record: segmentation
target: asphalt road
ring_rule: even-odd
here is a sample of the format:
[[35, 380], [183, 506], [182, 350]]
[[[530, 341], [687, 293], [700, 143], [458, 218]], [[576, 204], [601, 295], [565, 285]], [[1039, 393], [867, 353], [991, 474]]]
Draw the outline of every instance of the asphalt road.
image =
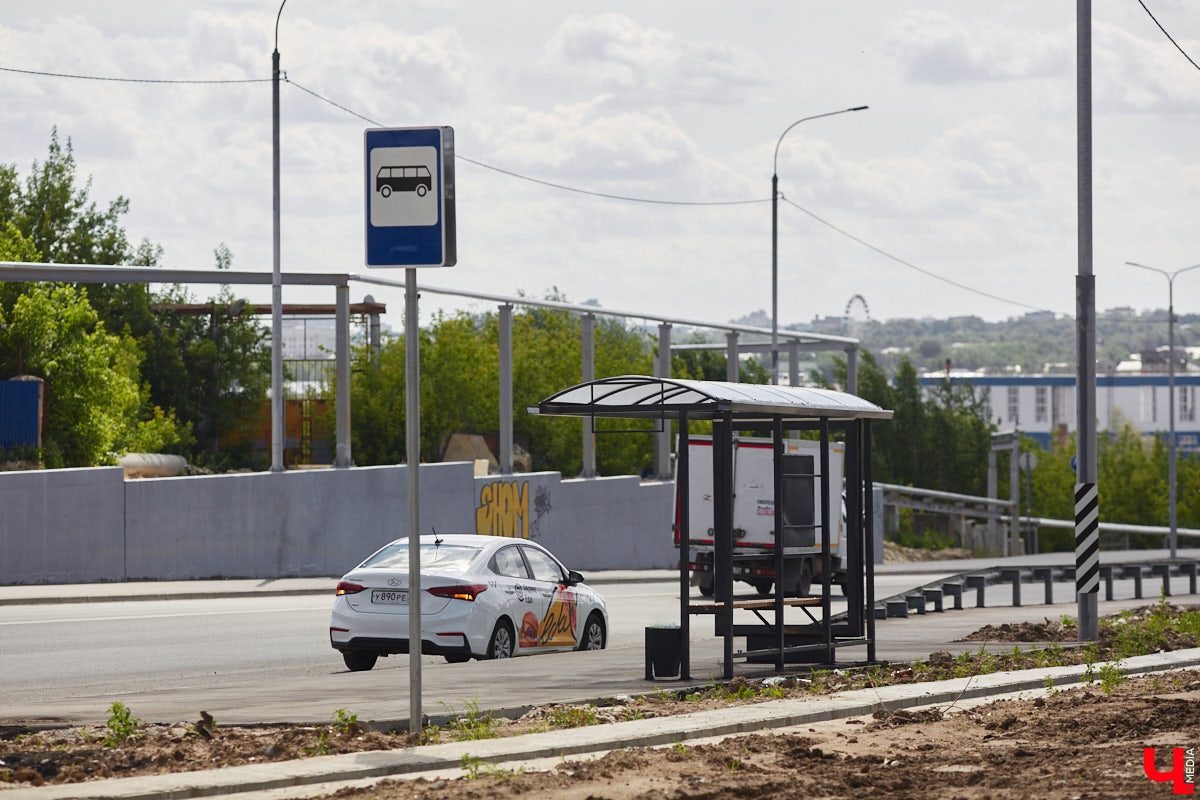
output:
[[[111, 702], [122, 701], [142, 720], [164, 722], [193, 721], [205, 709], [221, 723], [324, 722], [340, 707], [366, 720], [397, 721], [408, 719], [408, 656], [383, 658], [371, 672], [350, 673], [327, 641], [330, 594], [301, 595], [0, 606], [0, 723], [19, 721], [47, 723], [104, 722]], [[601, 652], [552, 654], [509, 660], [448, 664], [436, 657], [423, 658], [423, 711], [429, 716], [461, 711], [467, 702], [491, 709], [510, 709], [551, 702], [578, 701], [679, 686], [674, 681], [644, 681], [644, 627], [678, 622], [678, 584], [661, 580], [599, 586], [608, 601], [611, 627], [607, 649]], [[1074, 603], [1016, 608], [1004, 605], [1007, 587], [989, 587], [989, 607], [880, 622], [876, 631], [880, 659], [911, 659], [941, 648], [955, 652], [979, 646], [953, 641], [984, 625], [1074, 614]], [[721, 641], [713, 636], [712, 617], [692, 617], [692, 684], [701, 685], [721, 674]], [[928, 574], [877, 575], [877, 594], [882, 596], [938, 577]], [[840, 662], [865, 659], [865, 647], [839, 650]], [[770, 668], [755, 667], [735, 661], [737, 675], [771, 674]], [[1145, 601], [1101, 605], [1101, 613]], [[801, 609], [789, 609], [789, 621], [804, 622]]]
[[[0, 720], [101, 721], [112, 701], [121, 700], [143, 719], [161, 721], [188, 719], [203, 709], [226, 721], [323, 720], [336, 708], [365, 711], [363, 719], [407, 717], [408, 658], [400, 655], [384, 659], [370, 673], [349, 673], [327, 640], [331, 595], [0, 606]], [[423, 658], [424, 708], [434, 714], [486, 697], [490, 705], [508, 707], [601, 695], [614, 675], [632, 671], [641, 679], [645, 625], [678, 622], [678, 588], [672, 583], [651, 582], [603, 586], [612, 623], [606, 652], [546, 655], [503, 662], [473, 662], [452, 666], [439, 657]], [[713, 646], [710, 628], [694, 632], [697, 643]]]

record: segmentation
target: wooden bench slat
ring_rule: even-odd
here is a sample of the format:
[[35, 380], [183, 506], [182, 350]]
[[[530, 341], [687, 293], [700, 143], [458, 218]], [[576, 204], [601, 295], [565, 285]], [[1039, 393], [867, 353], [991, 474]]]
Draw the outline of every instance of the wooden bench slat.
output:
[[[748, 600], [732, 601], [735, 609], [767, 610], [775, 608], [775, 600], [770, 599], [762, 600]], [[689, 604], [689, 612], [699, 614], [715, 613], [725, 607], [724, 602], [711, 601]], [[814, 606], [822, 604], [821, 598], [813, 597], [806, 597], [802, 598], [786, 598], [782, 601], [785, 606]]]

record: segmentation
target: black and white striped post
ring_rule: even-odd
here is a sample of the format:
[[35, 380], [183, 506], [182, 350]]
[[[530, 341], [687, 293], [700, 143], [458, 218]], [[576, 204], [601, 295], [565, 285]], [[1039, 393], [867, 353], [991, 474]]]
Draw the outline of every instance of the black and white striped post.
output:
[[1077, 300], [1077, 437], [1075, 505], [1077, 594], [1080, 642], [1098, 640], [1099, 537], [1098, 524], [1095, 341], [1095, 280], [1093, 271], [1092, 232], [1091, 29], [1091, 0], [1077, 0], [1077, 171], [1078, 193], [1078, 272], [1076, 280]]

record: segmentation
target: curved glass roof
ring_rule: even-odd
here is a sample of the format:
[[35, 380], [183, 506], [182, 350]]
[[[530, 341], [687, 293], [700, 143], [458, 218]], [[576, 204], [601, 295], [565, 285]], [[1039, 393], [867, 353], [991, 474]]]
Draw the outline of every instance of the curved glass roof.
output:
[[528, 408], [530, 414], [574, 416], [600, 416], [622, 418], [659, 418], [686, 410], [692, 418], [716, 417], [728, 412], [742, 418], [781, 415], [788, 418], [889, 419], [893, 413], [854, 395], [826, 389], [749, 384], [627, 375], [586, 382], [563, 390]]

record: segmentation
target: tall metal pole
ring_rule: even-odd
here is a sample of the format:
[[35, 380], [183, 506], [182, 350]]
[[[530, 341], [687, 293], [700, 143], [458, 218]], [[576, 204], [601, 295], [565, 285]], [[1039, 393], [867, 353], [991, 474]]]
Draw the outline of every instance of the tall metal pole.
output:
[[772, 183], [772, 267], [771, 271], [772, 287], [771, 336], [771, 385], [778, 384], [778, 362], [779, 358], [778, 335], [778, 224], [778, 184], [777, 167], [779, 147], [783, 139], [790, 130], [801, 123], [811, 120], [845, 113], [865, 110], [869, 107], [865, 105], [806, 117], [795, 121], [784, 130], [777, 141], [774, 153]]
[[1098, 518], [1095, 347], [1095, 286], [1092, 257], [1091, 4], [1090, 0], [1077, 0], [1077, 128], [1078, 272], [1076, 280], [1077, 304], [1077, 481], [1075, 488], [1076, 570], [1078, 612], [1078, 636], [1080, 641], [1097, 641], [1098, 636], [1099, 538]]
[[1174, 276], [1170, 276], [1168, 281], [1169, 287], [1169, 300], [1168, 315], [1169, 321], [1168, 378], [1169, 432], [1168, 461], [1169, 530], [1169, 555], [1171, 562], [1177, 559], [1177, 511], [1176, 476], [1175, 392], [1174, 314], [1173, 305], [1173, 282]]
[[280, 472], [284, 470], [283, 454], [285, 429], [284, 420], [284, 403], [282, 379], [282, 297], [280, 243], [281, 239], [280, 204], [280, 57], [278, 49], [278, 32], [279, 20], [287, 0], [283, 0], [279, 8], [275, 28], [275, 44], [272, 57], [273, 187], [273, 263], [272, 286], [272, 350], [271, 385], [271, 472]]
[[1176, 402], [1175, 397], [1175, 372], [1174, 329], [1175, 317], [1173, 307], [1173, 282], [1178, 275], [1200, 267], [1200, 265], [1194, 265], [1171, 272], [1158, 268], [1126, 260], [1127, 265], [1160, 273], [1168, 280], [1169, 294], [1168, 319], [1169, 336], [1168, 351], [1168, 403], [1169, 407], [1168, 476], [1169, 520], [1169, 540], [1170, 558], [1173, 562], [1177, 556], [1177, 508], [1176, 463], [1177, 451], [1175, 425]]
[[405, 336], [406, 373], [405, 385], [406, 419], [406, 454], [409, 566], [409, 686], [410, 702], [409, 731], [411, 736], [419, 736], [423, 728], [422, 708], [421, 651], [420, 519], [419, 510], [420, 416], [419, 336], [417, 270], [409, 267], [406, 271]]
[[772, 179], [772, 254], [771, 273], [772, 289], [771, 312], [771, 374], [770, 383], [775, 386], [778, 382], [778, 269], [777, 263], [778, 245], [778, 177], [773, 172]]

